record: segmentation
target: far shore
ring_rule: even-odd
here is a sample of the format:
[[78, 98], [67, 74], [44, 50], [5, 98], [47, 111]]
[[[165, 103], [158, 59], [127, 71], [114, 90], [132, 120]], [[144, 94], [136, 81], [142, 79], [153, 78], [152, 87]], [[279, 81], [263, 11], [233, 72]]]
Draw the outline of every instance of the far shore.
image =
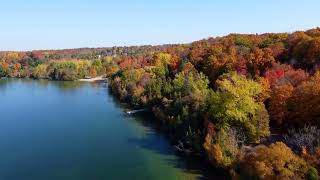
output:
[[78, 79], [78, 81], [86, 82], [90, 82], [103, 81], [107, 79], [108, 78], [104, 78], [103, 76], [97, 76], [99, 77], [92, 78], [82, 79]]

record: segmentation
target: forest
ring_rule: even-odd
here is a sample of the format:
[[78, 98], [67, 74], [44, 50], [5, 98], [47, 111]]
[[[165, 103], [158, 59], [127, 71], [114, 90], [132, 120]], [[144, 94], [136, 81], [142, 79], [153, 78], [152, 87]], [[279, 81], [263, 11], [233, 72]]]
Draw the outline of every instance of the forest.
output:
[[230, 34], [226, 36], [206, 39], [186, 44], [155, 46], [74, 49], [62, 50], [19, 52], [0, 52], [0, 77], [34, 78], [38, 79], [45, 78], [55, 80], [74, 80], [99, 76], [106, 76], [111, 90], [120, 99], [128, 103], [137, 109], [142, 108], [150, 109], [155, 116], [157, 121], [174, 144], [181, 144], [194, 154], [204, 155], [213, 167], [224, 169], [235, 179], [318, 179], [318, 173], [320, 169], [320, 28], [290, 33], [240, 34]]

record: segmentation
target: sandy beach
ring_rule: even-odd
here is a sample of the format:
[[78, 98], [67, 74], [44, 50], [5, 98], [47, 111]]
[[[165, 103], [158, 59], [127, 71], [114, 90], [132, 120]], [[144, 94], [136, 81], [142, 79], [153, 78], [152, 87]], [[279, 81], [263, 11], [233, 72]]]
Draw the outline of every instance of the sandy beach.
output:
[[98, 76], [98, 77], [86, 79], [80, 79], [77, 81], [87, 82], [89, 82], [102, 81], [107, 79], [102, 76]]

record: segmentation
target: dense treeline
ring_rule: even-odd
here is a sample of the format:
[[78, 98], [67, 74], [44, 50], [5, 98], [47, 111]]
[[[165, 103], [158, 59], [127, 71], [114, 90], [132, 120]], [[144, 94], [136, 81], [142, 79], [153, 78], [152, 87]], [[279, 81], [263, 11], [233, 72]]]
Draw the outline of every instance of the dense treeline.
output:
[[129, 60], [125, 58], [117, 62], [119, 70], [111, 76], [110, 85], [112, 89], [120, 98], [129, 102], [136, 107], [145, 107], [150, 108], [162, 123], [173, 140], [182, 142], [184, 148], [189, 148], [196, 152], [204, 152], [214, 166], [229, 169], [234, 178], [283, 179], [317, 179], [320, 163], [320, 127], [320, 74], [319, 70], [320, 60], [320, 29], [313, 29], [305, 32], [253, 35], [231, 34], [227, 36], [198, 41], [188, 45], [182, 45], [169, 48], [165, 51], [156, 53], [146, 61]]
[[[303, 32], [254, 35], [231, 34], [227, 36], [207, 39], [184, 45], [167, 46], [162, 50], [131, 56], [122, 56], [102, 58], [92, 61], [52, 61], [40, 62], [34, 69], [32, 75], [37, 78], [49, 77], [53, 79], [71, 80], [88, 76], [105, 75], [109, 77], [110, 87], [114, 93], [137, 108], [150, 108], [173, 141], [196, 153], [203, 153], [214, 166], [229, 170], [233, 177], [237, 178], [272, 179], [318, 179], [318, 172], [320, 168], [320, 39], [320, 28]], [[16, 77], [16, 72], [21, 72], [21, 65], [2, 61], [0, 73], [8, 73], [7, 68], [11, 69], [9, 73]]]
[[116, 67], [109, 66], [111, 59], [109, 58], [101, 58], [103, 59], [87, 60], [52, 60], [45, 63], [39, 64], [35, 67], [23, 66], [19, 63], [9, 64], [5, 62], [0, 62], [0, 77], [31, 77], [37, 79], [44, 79], [61, 80], [70, 81], [85, 78], [90, 78], [102, 75], [105, 76], [107, 71], [112, 73], [112, 68], [118, 68]]
[[94, 59], [102, 57], [119, 56], [132, 56], [130, 57], [139, 56], [143, 56], [154, 52], [166, 50], [166, 49], [175, 45], [162, 45], [160, 46], [135, 46], [123, 47], [101, 48], [85, 48], [75, 49], [53, 50], [39, 50], [22, 52], [10, 51], [4, 51], [0, 52], [0, 60], [9, 63], [14, 62], [18, 62], [22, 64], [31, 66], [49, 60], [72, 59]]
[[[23, 52], [11, 51], [4, 51], [0, 52], [0, 77], [23, 77], [46, 78], [50, 78], [62, 80], [74, 80], [80, 78], [88, 77], [92, 77], [101, 74], [105, 74], [102, 67], [97, 67], [97, 64], [92, 68], [89, 67], [88, 72], [84, 73], [85, 72], [80, 72], [76, 76], [73, 67], [76, 66], [82, 66], [83, 64], [86, 66], [90, 66], [92, 61], [99, 59], [105, 60], [111, 57], [117, 58], [126, 56], [132, 58], [149, 56], [156, 52], [163, 51], [170, 47], [175, 45], [162, 45], [160, 46], [135, 46], [123, 47], [101, 48], [86, 48], [76, 49], [54, 50], [40, 50]], [[60, 67], [66, 70], [65, 74], [66, 73], [74, 73], [66, 76], [71, 76], [72, 77], [63, 78], [64, 76], [48, 74], [50, 70], [49, 68], [47, 71], [46, 67], [53, 62], [59, 63], [57, 62], [61, 60]], [[39, 74], [39, 70], [42, 70], [42, 74]], [[83, 63], [78, 63], [79, 61], [83, 61]], [[69, 68], [70, 72], [66, 69]], [[91, 62], [84, 62], [89, 61]]]

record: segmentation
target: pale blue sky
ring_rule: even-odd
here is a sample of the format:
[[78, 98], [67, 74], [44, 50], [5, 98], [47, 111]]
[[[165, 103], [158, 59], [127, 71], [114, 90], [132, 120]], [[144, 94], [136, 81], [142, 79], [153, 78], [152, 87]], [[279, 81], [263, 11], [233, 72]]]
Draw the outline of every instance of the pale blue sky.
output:
[[234, 32], [242, 33], [291, 32], [320, 26], [320, 0], [314, 0], [215, 0], [112, 0], [46, 0], [0, 0], [0, 50], [22, 50], [76, 48], [81, 47], [101, 47], [150, 44], [179, 43], [185, 43], [213, 36], [219, 36]]

